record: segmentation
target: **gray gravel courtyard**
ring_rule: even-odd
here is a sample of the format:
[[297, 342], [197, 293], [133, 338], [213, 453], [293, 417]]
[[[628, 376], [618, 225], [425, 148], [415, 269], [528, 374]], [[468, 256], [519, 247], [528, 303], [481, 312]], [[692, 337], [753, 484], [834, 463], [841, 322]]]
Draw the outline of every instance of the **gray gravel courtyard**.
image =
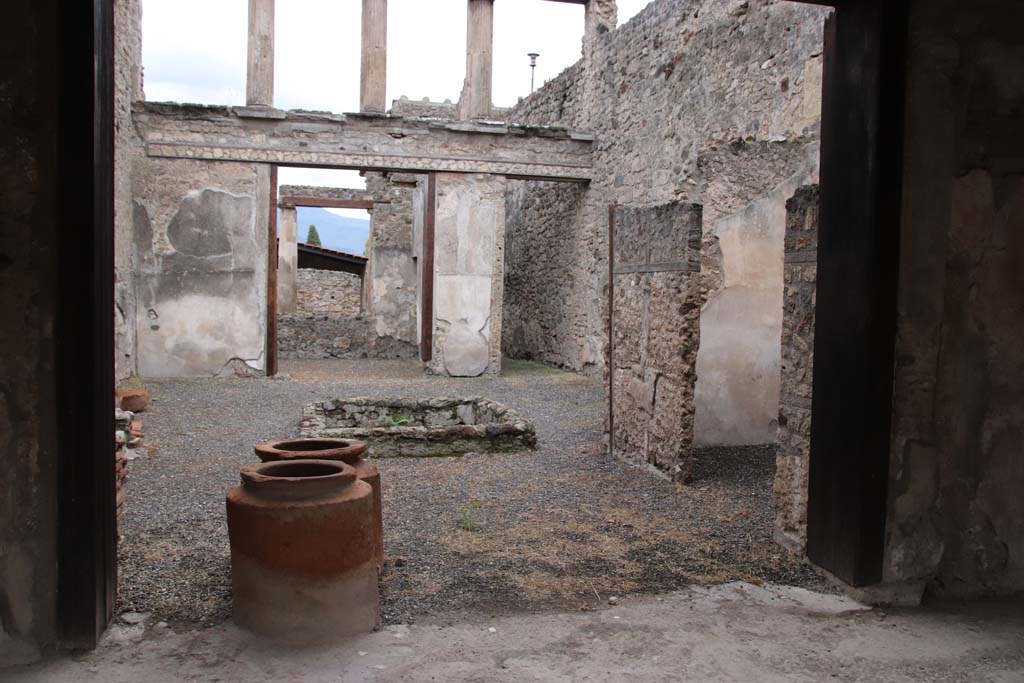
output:
[[709, 585], [744, 579], [822, 588], [822, 582], [804, 562], [772, 542], [771, 478], [774, 471], [772, 448], [711, 449], [700, 453], [695, 482], [683, 488], [606, 456], [601, 446], [605, 401], [600, 381], [527, 362], [508, 361], [500, 378], [460, 380], [423, 376], [416, 361], [285, 361], [279, 379], [144, 379], [155, 400], [142, 417], [146, 439], [130, 469], [120, 551], [120, 610], [152, 613], [156, 622], [214, 624], [230, 615], [230, 585], [224, 495], [238, 480], [239, 467], [255, 461], [251, 446], [264, 440], [296, 436], [302, 407], [312, 401], [350, 396], [403, 396], [482, 395], [513, 407], [534, 421], [538, 436], [537, 452], [424, 459], [379, 459], [384, 489], [386, 569], [380, 585], [385, 623], [448, 618], [457, 611], [497, 614], [555, 608], [592, 609], [616, 595], [664, 592], [695, 584]]

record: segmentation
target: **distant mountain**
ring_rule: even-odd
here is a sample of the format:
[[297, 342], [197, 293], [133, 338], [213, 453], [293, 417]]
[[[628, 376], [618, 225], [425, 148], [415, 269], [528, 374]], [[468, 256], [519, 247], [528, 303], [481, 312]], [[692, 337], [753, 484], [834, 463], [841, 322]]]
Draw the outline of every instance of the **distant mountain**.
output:
[[298, 241], [305, 242], [311, 224], [316, 226], [323, 247], [364, 256], [370, 229], [369, 220], [340, 216], [321, 208], [297, 207]]

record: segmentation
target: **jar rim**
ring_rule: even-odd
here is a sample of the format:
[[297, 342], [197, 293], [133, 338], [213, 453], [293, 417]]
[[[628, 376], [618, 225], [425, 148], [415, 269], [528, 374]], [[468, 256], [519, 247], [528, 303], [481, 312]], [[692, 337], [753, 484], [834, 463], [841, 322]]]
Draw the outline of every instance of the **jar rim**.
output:
[[356, 472], [352, 466], [342, 461], [317, 459], [291, 459], [258, 463], [244, 466], [241, 470], [241, 477], [243, 484], [250, 487], [277, 486], [301, 486], [305, 483], [316, 485], [327, 483], [338, 487], [346, 486], [356, 481]]
[[269, 461], [295, 459], [314, 459], [329, 460], [342, 459], [350, 461], [355, 459], [367, 452], [368, 446], [365, 442], [348, 439], [324, 438], [302, 438], [294, 439], [269, 441], [255, 446], [255, 453], [262, 461]]

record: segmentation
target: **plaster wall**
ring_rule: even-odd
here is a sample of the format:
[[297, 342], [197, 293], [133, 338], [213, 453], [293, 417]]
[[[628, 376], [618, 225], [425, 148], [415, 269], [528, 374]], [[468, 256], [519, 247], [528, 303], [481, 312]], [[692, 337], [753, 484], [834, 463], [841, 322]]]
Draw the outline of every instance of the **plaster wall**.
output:
[[56, 63], [57, 38], [53, 18], [58, 4], [50, 0], [13, 0], [4, 5], [4, 21], [0, 23], [0, 90], [3, 94], [0, 109], [0, 224], [5, 238], [0, 243], [0, 469], [4, 474], [0, 488], [0, 667], [34, 660], [55, 641], [56, 545], [56, 479], [54, 318], [57, 302], [56, 156], [57, 120]]
[[282, 207], [278, 216], [278, 225], [279, 229], [278, 242], [277, 305], [279, 313], [295, 313], [298, 306], [298, 261], [297, 238], [298, 231], [297, 220], [297, 210], [292, 207]]
[[501, 367], [501, 330], [504, 265], [505, 197], [506, 180], [501, 176], [474, 174], [438, 174], [435, 225], [434, 321], [433, 356], [427, 368], [435, 374], [470, 377], [485, 374], [499, 374]]
[[817, 181], [819, 151], [817, 143], [802, 141], [771, 143], [747, 143], [736, 141], [702, 157], [699, 164], [707, 183], [704, 191], [705, 223], [702, 260], [703, 282], [708, 294], [701, 316], [701, 345], [697, 359], [695, 443], [703, 446], [768, 444], [776, 441], [780, 378], [780, 340], [783, 312], [783, 247], [786, 223], [786, 202], [800, 186]]
[[884, 575], [888, 582], [926, 582], [933, 593], [948, 596], [1007, 593], [1024, 588], [1024, 460], [1020, 446], [1024, 439], [1024, 285], [1021, 275], [1024, 256], [1024, 72], [1024, 8], [1012, 0], [969, 3], [913, 1], [911, 7], [897, 347], [889, 497]]
[[146, 376], [187, 376], [256, 373], [265, 368], [267, 235], [270, 194], [270, 167], [243, 163], [138, 158], [132, 170], [135, 257], [138, 264], [138, 311], [136, 317], [138, 344], [138, 371]]
[[417, 337], [416, 303], [418, 283], [413, 255], [413, 196], [419, 176], [407, 174], [388, 174], [366, 173], [367, 190], [374, 196], [388, 202], [375, 204], [371, 217], [371, 231], [367, 250], [366, 293], [367, 309], [372, 317], [377, 336], [415, 345]]
[[141, 25], [142, 8], [140, 0], [114, 0], [115, 83], [114, 100], [115, 169], [114, 173], [115, 253], [115, 380], [120, 381], [136, 373], [136, 333], [135, 320], [137, 303], [134, 270], [133, 229], [130, 173], [133, 159], [141, 153], [132, 123], [132, 102], [144, 99], [142, 78]]

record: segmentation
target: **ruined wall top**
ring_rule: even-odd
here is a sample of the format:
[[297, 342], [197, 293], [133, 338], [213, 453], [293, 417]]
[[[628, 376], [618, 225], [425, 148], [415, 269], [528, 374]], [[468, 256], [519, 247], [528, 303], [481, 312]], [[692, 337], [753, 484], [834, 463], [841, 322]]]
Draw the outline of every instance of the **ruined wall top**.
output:
[[429, 118], [447, 120], [456, 119], [457, 105], [447, 99], [443, 102], [434, 102], [426, 97], [419, 100], [411, 99], [402, 95], [398, 100], [393, 100], [390, 114], [393, 116], [415, 118]]
[[[402, 96], [398, 100], [394, 100], [389, 115], [396, 117], [432, 119], [443, 120], [456, 120], [458, 112], [456, 104], [447, 99], [443, 102], [430, 101], [427, 97], [417, 100]], [[497, 121], [506, 121], [511, 108], [503, 107], [492, 107], [490, 120]]]

